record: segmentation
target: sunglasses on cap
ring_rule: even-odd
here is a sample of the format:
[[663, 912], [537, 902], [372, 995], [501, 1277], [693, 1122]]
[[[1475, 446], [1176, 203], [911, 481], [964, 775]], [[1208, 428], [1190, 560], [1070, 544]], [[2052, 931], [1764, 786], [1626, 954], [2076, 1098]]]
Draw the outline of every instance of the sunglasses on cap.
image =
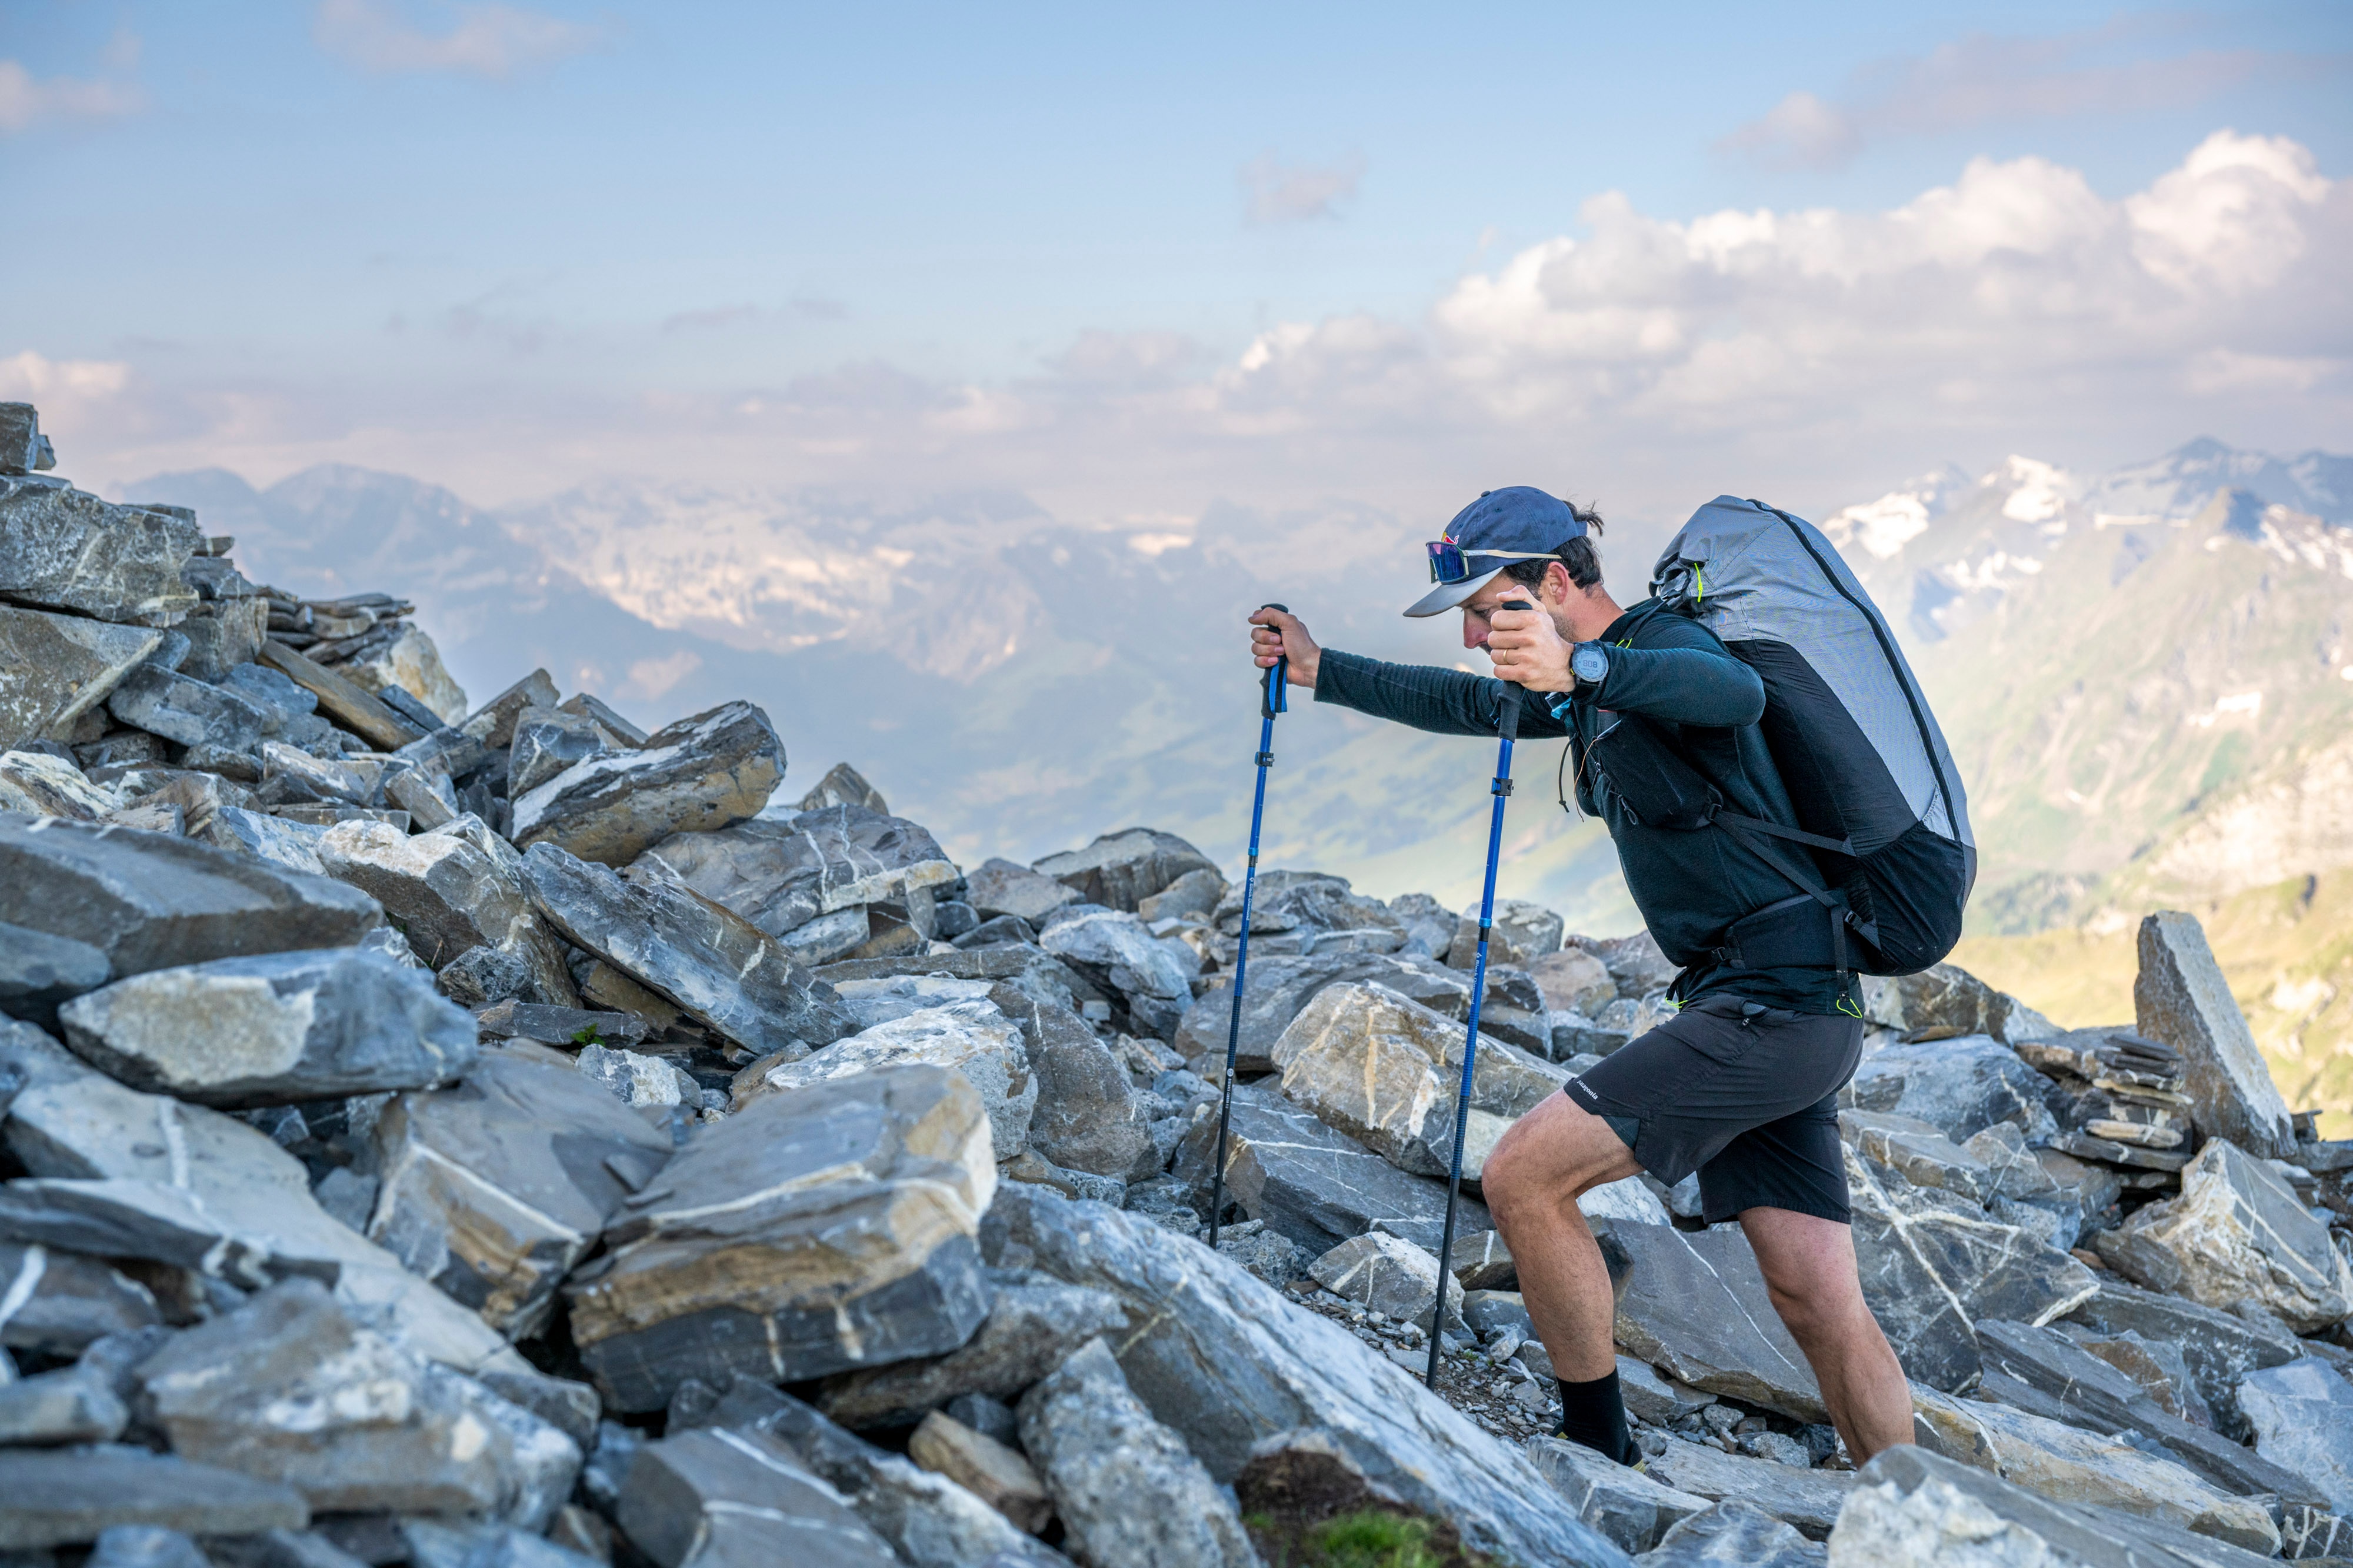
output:
[[[1451, 540], [1441, 539], [1426, 544], [1432, 582], [1443, 584], [1458, 584], [1475, 574], [1469, 563], [1472, 556], [1483, 561], [1532, 560], [1558, 559], [1557, 551], [1535, 552], [1483, 550], [1472, 552], [1470, 557]], [[1489, 571], [1496, 568], [1487, 567], [1479, 570]]]

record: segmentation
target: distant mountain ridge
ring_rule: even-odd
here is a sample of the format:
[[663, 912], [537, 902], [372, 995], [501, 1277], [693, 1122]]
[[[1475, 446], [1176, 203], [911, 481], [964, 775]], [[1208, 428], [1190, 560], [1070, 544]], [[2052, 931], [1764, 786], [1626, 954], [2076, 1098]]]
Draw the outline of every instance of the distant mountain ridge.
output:
[[[1405, 623], [1396, 610], [1424, 588], [1416, 528], [1377, 510], [1340, 504], [1303, 516], [1213, 508], [1189, 532], [1076, 529], [1017, 495], [971, 493], [892, 510], [818, 493], [768, 494], [607, 481], [494, 513], [414, 479], [322, 466], [259, 490], [222, 469], [154, 477], [125, 495], [194, 506], [254, 577], [315, 593], [380, 587], [415, 599], [456, 676], [477, 700], [535, 664], [652, 723], [746, 694], [770, 709], [803, 780], [849, 757], [962, 855], [1037, 856], [1072, 845], [1071, 825], [1118, 817], [1183, 832], [1226, 862], [1240, 860], [1255, 731], [1241, 617], [1265, 598], [1291, 598], [1328, 647], [1484, 669], [1445, 623]], [[2353, 690], [2346, 607], [2353, 599], [2353, 459], [2314, 451], [2287, 460], [2199, 439], [2151, 461], [2092, 477], [2021, 456], [1975, 476], [1951, 464], [1822, 521], [1897, 626], [1943, 719], [1969, 786], [1985, 858], [1972, 926], [2017, 931], [2074, 921], [2119, 899], [2251, 885], [2274, 868], [2353, 864], [2353, 835], [2337, 820]], [[1474, 895], [1493, 752], [1474, 741], [1410, 734], [1305, 700], [1278, 725], [1267, 862], [1338, 869], [1384, 896], [1422, 888], [1459, 903]], [[1523, 750], [1504, 892], [1546, 900], [1597, 933], [1634, 924], [1606, 838], [1555, 805], [1550, 746]], [[1614, 521], [1605, 546], [1613, 587], [1630, 603], [1670, 527]]]

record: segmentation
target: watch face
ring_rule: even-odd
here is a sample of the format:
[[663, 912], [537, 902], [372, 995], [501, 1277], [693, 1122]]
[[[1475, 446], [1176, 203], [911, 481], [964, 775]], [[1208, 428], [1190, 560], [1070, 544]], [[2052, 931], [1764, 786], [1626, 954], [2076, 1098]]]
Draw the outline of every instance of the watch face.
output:
[[1572, 658], [1572, 670], [1581, 681], [1597, 682], [1606, 676], [1608, 669], [1607, 657], [1599, 648], [1588, 646], [1577, 650]]

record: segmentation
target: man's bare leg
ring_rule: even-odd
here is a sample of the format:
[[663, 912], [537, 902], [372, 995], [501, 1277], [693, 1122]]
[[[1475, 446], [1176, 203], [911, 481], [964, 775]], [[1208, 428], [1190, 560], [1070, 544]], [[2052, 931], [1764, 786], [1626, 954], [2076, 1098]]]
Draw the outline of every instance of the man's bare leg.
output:
[[1810, 1362], [1837, 1428], [1857, 1467], [1885, 1447], [1915, 1440], [1910, 1388], [1898, 1360], [1863, 1300], [1850, 1226], [1790, 1210], [1756, 1206], [1738, 1215], [1763, 1273], [1773, 1305]]
[[1560, 1380], [1579, 1383], [1605, 1377], [1615, 1370], [1613, 1297], [1606, 1264], [1575, 1199], [1588, 1189], [1640, 1172], [1631, 1152], [1605, 1121], [1557, 1093], [1516, 1121], [1494, 1147], [1482, 1171], [1483, 1198], [1511, 1253], [1530, 1316]]

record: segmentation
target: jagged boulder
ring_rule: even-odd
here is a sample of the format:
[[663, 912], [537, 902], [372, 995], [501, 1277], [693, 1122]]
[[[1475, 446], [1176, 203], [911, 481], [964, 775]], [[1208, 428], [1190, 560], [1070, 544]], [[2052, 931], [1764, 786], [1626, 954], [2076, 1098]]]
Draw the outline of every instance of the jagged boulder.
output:
[[397, 921], [418, 959], [438, 971], [475, 949], [490, 946], [519, 962], [526, 977], [526, 1000], [554, 1006], [575, 1007], [579, 1001], [554, 939], [533, 910], [523, 886], [520, 857], [470, 814], [427, 833], [411, 836], [382, 822], [340, 823], [322, 835], [314, 849], [327, 873], [372, 895]]
[[2163, 911], [2145, 917], [2138, 931], [2139, 970], [2134, 985], [2137, 1032], [2181, 1053], [2198, 1127], [2263, 1158], [2282, 1158], [2294, 1152], [2295, 1134], [2286, 1106], [2195, 917], [2176, 911]]
[[714, 831], [684, 833], [663, 839], [646, 853], [671, 868], [684, 886], [739, 915], [771, 936], [782, 937], [827, 914], [910, 898], [955, 881], [957, 872], [929, 832], [914, 823], [852, 805], [833, 805], [782, 819], [760, 818]]
[[1020, 1030], [990, 1002], [982, 997], [917, 1011], [881, 1023], [796, 1061], [779, 1063], [736, 1090], [735, 1106], [738, 1110], [765, 1095], [798, 1093], [812, 1085], [906, 1064], [924, 1063], [958, 1071], [979, 1093], [988, 1116], [995, 1159], [1008, 1159], [1027, 1146], [1032, 1111], [1039, 1099], [1039, 1087]]
[[1081, 901], [1134, 913], [1142, 899], [1161, 892], [1179, 878], [1197, 869], [1215, 869], [1214, 863], [1187, 842], [1174, 835], [1140, 827], [1101, 836], [1084, 848], [1047, 857], [1034, 863], [1033, 870], [1071, 889]]
[[158, 647], [160, 635], [153, 630], [0, 604], [0, 749], [10, 749], [35, 739], [66, 740], [81, 716], [106, 700], [117, 684]]
[[906, 1066], [860, 1073], [760, 1100], [701, 1134], [672, 1160], [658, 1183], [630, 1198], [606, 1234], [605, 1256], [574, 1274], [565, 1288], [573, 1336], [607, 1402], [625, 1411], [659, 1410], [689, 1377], [721, 1385], [737, 1372], [779, 1383], [954, 1350], [976, 1331], [989, 1307], [975, 1236], [997, 1184], [982, 1098], [961, 1075], [933, 1066]]
[[2293, 1188], [2269, 1165], [2218, 1136], [2183, 1170], [2181, 1196], [2139, 1208], [2119, 1229], [2102, 1233], [2093, 1243], [2099, 1255], [2127, 1278], [2152, 1289], [2186, 1296], [2210, 1307], [2227, 1308], [2250, 1299], [2299, 1332], [2316, 1332], [2353, 1316], [2353, 1266], [2330, 1239], [2329, 1230], [2297, 1199]]
[[1929, 1124], [1957, 1143], [1998, 1121], [2017, 1124], [2029, 1142], [2046, 1142], [2059, 1129], [2050, 1102], [2055, 1091], [2050, 1080], [2021, 1058], [2015, 1051], [1987, 1036], [1974, 1036], [1891, 1046], [1865, 1058], [1839, 1096], [1840, 1104], [1859, 1110], [1905, 1116]]
[[763, 710], [739, 700], [668, 726], [649, 738], [643, 748], [593, 758], [566, 770], [512, 802], [512, 837], [520, 849], [546, 843], [589, 861], [614, 867], [628, 865], [653, 845], [677, 832], [716, 830], [757, 816], [786, 773], [785, 750]]
[[183, 581], [183, 569], [205, 541], [194, 521], [171, 510], [111, 504], [58, 480], [23, 475], [0, 475], [0, 598], [38, 607], [70, 611], [107, 621], [165, 627], [178, 623], [197, 603], [197, 594]]

